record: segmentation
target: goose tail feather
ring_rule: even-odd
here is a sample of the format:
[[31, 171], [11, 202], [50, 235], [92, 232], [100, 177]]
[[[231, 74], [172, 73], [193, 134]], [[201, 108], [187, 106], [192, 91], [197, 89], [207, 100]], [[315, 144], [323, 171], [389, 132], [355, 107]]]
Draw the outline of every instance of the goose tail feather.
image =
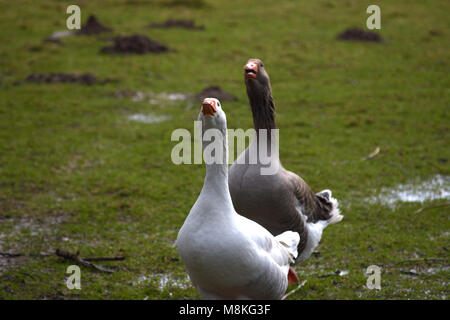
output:
[[328, 225], [340, 222], [343, 218], [344, 216], [340, 214], [340, 209], [338, 208], [339, 204], [337, 200], [333, 197], [332, 196], [332, 192], [329, 190], [324, 190], [319, 193], [322, 194], [327, 193], [328, 195], [328, 199], [332, 206], [331, 210], [329, 214], [329, 218], [326, 220], [327, 224]]
[[286, 231], [281, 234], [275, 237], [277, 241], [287, 249], [292, 260], [291, 263], [297, 258], [298, 254], [297, 247], [300, 241], [300, 237], [298, 233], [296, 232], [290, 231]]
[[338, 207], [338, 200], [332, 197], [331, 196], [330, 200], [332, 204], [332, 210], [330, 213], [330, 219], [328, 219], [328, 224], [332, 224], [340, 222], [343, 218], [344, 216], [340, 214], [340, 210]]

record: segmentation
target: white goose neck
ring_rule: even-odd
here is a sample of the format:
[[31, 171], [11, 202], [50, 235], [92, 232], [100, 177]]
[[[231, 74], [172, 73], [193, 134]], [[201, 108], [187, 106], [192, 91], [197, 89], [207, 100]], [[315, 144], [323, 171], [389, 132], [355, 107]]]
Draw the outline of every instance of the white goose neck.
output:
[[[203, 148], [206, 165], [206, 174], [203, 188], [205, 192], [212, 193], [231, 202], [231, 198], [228, 185], [228, 148], [227, 129], [223, 130], [220, 130], [220, 136], [216, 136], [217, 141], [207, 142], [203, 142]], [[214, 143], [217, 148], [216, 148], [211, 162], [206, 160], [207, 158], [212, 159], [204, 152], [212, 149], [205, 150]], [[216, 155], [216, 150], [219, 153]]]

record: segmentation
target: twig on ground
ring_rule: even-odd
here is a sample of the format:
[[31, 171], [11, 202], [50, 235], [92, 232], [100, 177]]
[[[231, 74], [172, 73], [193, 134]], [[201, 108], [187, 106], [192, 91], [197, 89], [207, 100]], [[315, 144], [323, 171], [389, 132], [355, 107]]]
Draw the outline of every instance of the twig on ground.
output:
[[303, 281], [294, 289], [289, 292], [283, 296], [281, 300], [284, 300], [289, 296], [296, 292], [302, 287], [304, 286], [307, 281], [308, 280], [305, 280]]
[[323, 278], [332, 276], [336, 276], [336, 273], [332, 272], [334, 273], [330, 273], [319, 275], [316, 276], [319, 278]]
[[323, 278], [333, 276], [343, 276], [348, 274], [349, 272], [346, 270], [342, 270], [338, 269], [332, 273], [329, 273], [316, 276], [319, 278]]
[[18, 257], [23, 256], [23, 253], [12, 253], [4, 252], [0, 252], [0, 256], [3, 256], [11, 258], [14, 257]]
[[113, 257], [93, 257], [91, 258], [87, 257], [83, 258], [83, 260], [88, 261], [121, 261], [125, 259], [127, 257], [123, 256], [115, 256]]
[[16, 271], [12, 271], [18, 273], [19, 273], [23, 275], [27, 276], [33, 279], [34, 280], [36, 280], [35, 276], [40, 279], [42, 278], [38, 275], [34, 275], [23, 271], [17, 270]]
[[58, 249], [57, 248], [55, 254], [67, 260], [70, 260], [82, 265], [88, 267], [104, 272], [109, 273], [113, 273], [116, 271], [100, 266], [96, 265], [79, 257], [77, 252], [76, 254]]
[[412, 269], [410, 270], [400, 270], [401, 273], [413, 276], [417, 276], [422, 275], [416, 271]]
[[445, 207], [450, 205], [450, 202], [448, 202], [444, 203], [435, 205], [428, 206], [426, 207], [422, 207], [414, 212], [415, 213], [419, 213], [423, 211], [428, 209], [432, 209], [441, 207]]
[[377, 148], [371, 153], [362, 159], [362, 161], [368, 160], [374, 157], [380, 152], [380, 148], [379, 147], [375, 147]]

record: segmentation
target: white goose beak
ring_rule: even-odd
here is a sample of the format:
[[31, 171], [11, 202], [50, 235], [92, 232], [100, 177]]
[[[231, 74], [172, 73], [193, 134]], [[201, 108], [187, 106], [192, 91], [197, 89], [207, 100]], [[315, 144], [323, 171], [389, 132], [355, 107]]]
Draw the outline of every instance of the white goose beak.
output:
[[203, 115], [209, 115], [214, 116], [214, 115], [217, 110], [216, 102], [213, 99], [207, 98], [203, 100], [202, 107], [202, 111]]

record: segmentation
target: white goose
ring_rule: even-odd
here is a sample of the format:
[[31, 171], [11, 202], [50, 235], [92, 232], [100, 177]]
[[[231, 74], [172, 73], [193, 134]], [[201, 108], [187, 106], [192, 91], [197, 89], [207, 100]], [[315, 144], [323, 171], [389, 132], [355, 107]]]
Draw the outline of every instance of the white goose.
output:
[[[228, 187], [228, 169], [227, 164], [228, 154], [226, 117], [218, 100], [213, 98], [208, 98], [203, 101], [199, 119], [202, 124], [203, 147], [206, 166], [206, 175], [202, 190], [178, 234], [177, 241], [178, 251], [192, 282], [199, 292], [202, 299], [282, 299], [288, 285], [288, 279], [293, 282], [298, 279], [290, 266], [297, 256], [297, 248], [300, 238], [297, 232], [287, 231], [275, 237], [259, 224], [240, 215], [234, 210]], [[215, 159], [211, 160], [205, 151], [209, 151], [214, 145], [219, 148], [214, 147]]]

